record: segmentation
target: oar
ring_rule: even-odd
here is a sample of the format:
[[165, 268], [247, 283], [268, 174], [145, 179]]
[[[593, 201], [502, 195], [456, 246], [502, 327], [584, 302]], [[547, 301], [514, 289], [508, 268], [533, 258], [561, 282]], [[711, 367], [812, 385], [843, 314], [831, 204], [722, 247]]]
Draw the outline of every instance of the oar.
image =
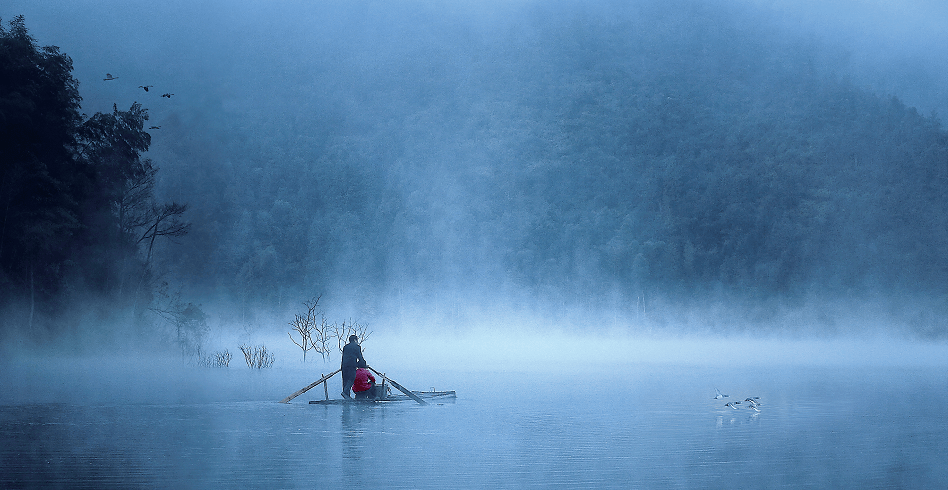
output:
[[389, 381], [394, 387], [413, 399], [420, 404], [424, 405], [428, 404], [425, 401], [390, 378], [387, 377], [373, 368], [369, 367], [369, 368], [384, 379]]
[[296, 392], [291, 395], [280, 401], [280, 403], [289, 403], [289, 401], [302, 394], [321, 383], [326, 381], [337, 373], [341, 371], [341, 368], [329, 374], [324, 376], [318, 380]]

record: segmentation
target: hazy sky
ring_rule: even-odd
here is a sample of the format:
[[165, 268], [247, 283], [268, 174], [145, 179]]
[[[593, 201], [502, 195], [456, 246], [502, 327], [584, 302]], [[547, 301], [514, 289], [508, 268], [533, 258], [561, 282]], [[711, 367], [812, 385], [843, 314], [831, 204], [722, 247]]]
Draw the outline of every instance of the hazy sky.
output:
[[[279, 59], [243, 64], [257, 54], [274, 48], [290, 56], [303, 51], [315, 39], [313, 30], [341, 29], [340, 36], [360, 30], [360, 19], [390, 18], [395, 33], [418, 22], [407, 6], [402, 17], [398, 7], [419, 4], [370, 1], [360, 3], [325, 1], [262, 2], [121, 1], [62, 0], [46, 2], [6, 0], [0, 8], [0, 15], [7, 23], [14, 15], [25, 14], [28, 28], [41, 45], [53, 44], [61, 47], [75, 62], [74, 76], [82, 83], [83, 109], [88, 113], [109, 110], [113, 101], [126, 107], [141, 96], [137, 84], [101, 86], [104, 73], [120, 72], [146, 80], [167, 79], [171, 86], [193, 84], [192, 91], [215, 91], [215, 96], [267, 90], [267, 83], [307, 73], [306, 65], [289, 70]], [[745, 11], [763, 10], [764, 17], [818, 40], [832, 43], [849, 53], [849, 68], [879, 92], [895, 94], [925, 114], [937, 109], [939, 115], [948, 112], [948, 58], [944, 55], [948, 40], [948, 3], [931, 0], [812, 0], [786, 1], [764, 0], [723, 0], [722, 4], [738, 5]], [[488, 34], [492, 26], [509, 22], [519, 6], [531, 2], [445, 2], [459, 19], [480, 23]], [[332, 19], [330, 23], [311, 21], [320, 17]]]
[[[107, 110], [112, 102], [98, 99], [95, 92], [104, 72], [133, 71], [143, 77], [169, 75], [180, 81], [206, 81], [206, 88], [223, 91], [239, 89], [229, 85], [227, 67], [241, 67], [238, 50], [269, 47], [302, 48], [292, 43], [309, 39], [312, 25], [333, 26], [345, 33], [360, 29], [360, 19], [383, 15], [408, 29], [415, 20], [407, 7], [405, 16], [398, 18], [398, 5], [411, 6], [418, 2], [297, 2], [133, 1], [68, 0], [41, 2], [26, 0], [6, 0], [0, 8], [0, 16], [6, 22], [19, 13], [25, 15], [28, 28], [41, 45], [55, 44], [73, 57], [87, 112]], [[720, 3], [741, 5], [750, 10], [758, 7], [786, 26], [825, 41], [834, 42], [851, 54], [850, 64], [880, 90], [894, 93], [927, 113], [933, 108], [946, 113], [948, 100], [948, 56], [943, 56], [948, 42], [948, 3], [934, 0], [783, 0], [733, 0]], [[476, 18], [488, 27], [508, 21], [516, 6], [531, 2], [444, 2], [461, 18]], [[310, 23], [306, 20], [322, 16], [334, 17], [331, 24]], [[273, 73], [274, 77], [295, 75], [291, 73]], [[132, 90], [128, 97], [140, 95]]]

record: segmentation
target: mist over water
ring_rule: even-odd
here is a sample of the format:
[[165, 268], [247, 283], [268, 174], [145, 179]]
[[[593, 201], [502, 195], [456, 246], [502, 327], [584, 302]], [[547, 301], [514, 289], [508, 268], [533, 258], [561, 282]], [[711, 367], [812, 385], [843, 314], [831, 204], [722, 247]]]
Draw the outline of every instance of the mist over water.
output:
[[[539, 377], [579, 376], [597, 380], [607, 371], [623, 379], [634, 379], [640, 370], [662, 372], [683, 369], [703, 374], [705, 386], [696, 388], [701, 393], [680, 393], [684, 396], [702, 396], [713, 390], [721, 376], [763, 378], [793, 370], [940, 370], [948, 369], [948, 347], [939, 343], [911, 341], [889, 337], [833, 339], [726, 337], [689, 334], [678, 336], [638, 336], [606, 332], [580, 334], [551, 330], [536, 332], [473, 329], [457, 333], [394, 334], [378, 333], [364, 343], [368, 364], [412, 389], [455, 389], [463, 397], [475, 395], [463, 392], [471, 379], [502, 373], [530, 378]], [[271, 369], [247, 369], [242, 358], [232, 360], [230, 368], [210, 368], [194, 365], [194, 360], [172, 354], [44, 356], [9, 353], [0, 364], [5, 386], [0, 398], [1, 404], [65, 403], [86, 405], [141, 404], [201, 404], [227, 402], [276, 402], [324, 374], [338, 369], [338, 355], [325, 364], [315, 355], [303, 364], [299, 350], [277, 335], [257, 337], [257, 343], [273, 346], [277, 361]], [[340, 383], [338, 375], [328, 384], [330, 397], [338, 397]], [[303, 399], [323, 397], [321, 385]], [[502, 385], [480, 389], [503, 391]]]

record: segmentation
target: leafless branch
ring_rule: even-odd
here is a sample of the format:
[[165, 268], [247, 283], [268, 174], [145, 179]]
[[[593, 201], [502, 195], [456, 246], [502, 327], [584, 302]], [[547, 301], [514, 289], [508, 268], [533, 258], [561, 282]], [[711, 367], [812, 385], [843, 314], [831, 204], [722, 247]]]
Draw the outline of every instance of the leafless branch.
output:
[[368, 325], [353, 322], [350, 318], [349, 322], [343, 321], [341, 325], [335, 324], [333, 325], [334, 331], [334, 336], [337, 340], [337, 344], [340, 352], [342, 351], [344, 345], [348, 342], [348, 338], [352, 335], [356, 335], [359, 339], [359, 343], [362, 344], [370, 336], [372, 332], [368, 330]]
[[295, 345], [301, 348], [303, 352], [303, 360], [305, 363], [307, 351], [312, 349], [321, 355], [324, 361], [329, 353], [325, 346], [326, 342], [326, 328], [327, 324], [324, 316], [318, 324], [316, 310], [321, 296], [316, 297], [303, 303], [306, 308], [306, 312], [304, 315], [296, 314], [294, 321], [289, 323], [293, 328], [300, 338], [299, 343], [294, 337], [293, 332], [288, 332], [288, 334]]

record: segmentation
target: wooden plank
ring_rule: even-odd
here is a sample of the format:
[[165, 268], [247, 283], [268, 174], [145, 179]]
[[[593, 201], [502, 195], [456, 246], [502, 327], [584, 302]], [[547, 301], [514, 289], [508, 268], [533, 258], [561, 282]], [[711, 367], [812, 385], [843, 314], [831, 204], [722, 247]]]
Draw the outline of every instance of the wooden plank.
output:
[[[404, 395], [396, 395], [377, 399], [341, 399], [315, 400], [309, 401], [309, 404], [320, 405], [337, 405], [368, 404], [382, 406], [391, 403], [397, 403], [411, 401], [415, 400]], [[442, 402], [456, 399], [456, 395], [455, 391], [445, 391], [441, 392], [415, 392], [416, 395], [426, 400], [433, 400], [436, 402]]]
[[352, 398], [348, 399], [342, 398], [333, 398], [335, 399], [321, 400], [313, 400], [309, 401], [309, 404], [320, 405], [349, 405], [372, 404], [380, 404], [384, 402], [384, 400], [368, 399], [356, 399]]
[[371, 370], [383, 378], [383, 380], [387, 380], [397, 389], [411, 398], [415, 400], [418, 404], [426, 405], [427, 403], [422, 399], [415, 394], [401, 386], [401, 385], [390, 378], [388, 378], [383, 374], [379, 372], [373, 368], [369, 367], [370, 371]]
[[[413, 391], [417, 396], [427, 401], [436, 400], [440, 400], [450, 398], [456, 398], [457, 396], [455, 391], [437, 391], [433, 392], [419, 391]], [[397, 394], [389, 396], [386, 400], [395, 401], [406, 401], [411, 399], [404, 395]]]
[[317, 385], [326, 381], [337, 373], [338, 373], [342, 370], [339, 369], [327, 375], [325, 375], [318, 380], [296, 392], [291, 395], [280, 401], [280, 403], [289, 403], [289, 401], [302, 394], [309, 390]]

